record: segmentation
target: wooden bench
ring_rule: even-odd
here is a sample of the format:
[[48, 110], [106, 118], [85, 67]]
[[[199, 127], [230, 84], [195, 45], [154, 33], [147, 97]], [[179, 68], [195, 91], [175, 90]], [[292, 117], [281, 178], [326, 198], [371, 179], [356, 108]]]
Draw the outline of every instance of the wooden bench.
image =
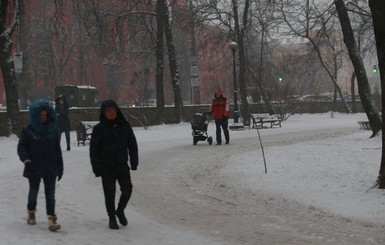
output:
[[277, 126], [281, 127], [281, 123], [282, 121], [281, 117], [276, 115], [270, 116], [266, 116], [258, 114], [250, 114], [250, 118], [251, 122], [249, 125], [249, 130], [252, 124], [252, 128], [268, 128], [268, 126], [266, 126], [266, 124], [270, 126], [270, 128]]
[[98, 123], [100, 123], [97, 121], [80, 121], [78, 125], [76, 127], [77, 140], [78, 146], [82, 143], [84, 147], [87, 140], [91, 140], [91, 136], [93, 127]]
[[371, 130], [371, 125], [370, 127], [369, 121], [359, 121], [357, 122], [360, 126], [360, 129]]

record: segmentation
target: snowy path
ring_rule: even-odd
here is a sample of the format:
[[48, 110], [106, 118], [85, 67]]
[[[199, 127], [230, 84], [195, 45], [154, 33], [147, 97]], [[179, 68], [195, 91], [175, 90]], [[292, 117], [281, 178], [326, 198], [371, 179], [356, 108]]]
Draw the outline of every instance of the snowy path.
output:
[[[142, 153], [142, 171], [137, 179], [134, 203], [137, 208], [150, 217], [176, 227], [185, 227], [206, 235], [222, 239], [225, 244], [382, 244], [384, 241], [383, 226], [363, 223], [356, 224], [356, 221], [330, 215], [313, 207], [309, 207], [268, 193], [264, 193], [256, 188], [252, 190], [243, 189], [239, 184], [242, 180], [221, 174], [221, 169], [232, 165], [231, 159], [238, 158], [258, 147], [256, 143], [256, 135], [251, 134], [254, 131], [232, 132], [233, 139], [230, 145], [208, 147], [207, 143], [201, 142], [195, 147], [188, 144], [184, 145], [178, 145], [179, 141], [170, 139], [159, 149]], [[274, 146], [281, 146], [314, 139], [323, 139], [351, 134], [357, 131], [352, 128], [343, 129], [341, 128], [294, 132], [272, 135], [265, 139], [265, 147]], [[152, 142], [156, 144], [161, 142]]]
[[[132, 172], [134, 193], [127, 209], [129, 225], [116, 232], [108, 229], [100, 178], [95, 178], [91, 172], [87, 147], [73, 146], [71, 152], [64, 152], [65, 173], [57, 188], [57, 211], [62, 230], [57, 233], [47, 232], [43, 188], [40, 192], [36, 227], [25, 224], [25, 212], [27, 189], [27, 180], [21, 177], [22, 167], [15, 153], [17, 138], [0, 138], [0, 209], [0, 244], [133, 244], [137, 245], [164, 244], [203, 244], [207, 245], [232, 244], [385, 244], [385, 195], [380, 191], [364, 192], [375, 178], [379, 162], [379, 138], [372, 140], [367, 139], [368, 131], [359, 130], [356, 121], [365, 115], [339, 115], [333, 119], [326, 114], [293, 117], [280, 128], [260, 130], [266, 154], [268, 174], [264, 174], [261, 151], [255, 130], [231, 132], [231, 145], [210, 146], [204, 141], [193, 147], [189, 124], [156, 126], [146, 130], [135, 128], [140, 150], [140, 164], [137, 172]], [[214, 137], [214, 124], [209, 125], [209, 134]], [[372, 165], [363, 159], [371, 159]], [[345, 165], [338, 166], [338, 161]], [[73, 142], [76, 135], [72, 133]]]
[[61, 182], [57, 183], [57, 206], [58, 222], [62, 225], [62, 229], [57, 233], [49, 232], [47, 226], [43, 185], [41, 185], [38, 202], [37, 222], [35, 226], [27, 225], [25, 220], [26, 216], [27, 180], [21, 176], [22, 170], [21, 164], [15, 154], [17, 142], [15, 138], [10, 139], [0, 138], [0, 183], [1, 187], [0, 192], [1, 199], [0, 204], [0, 245], [19, 244], [54, 245], [71, 244], [83, 245], [106, 244], [130, 244], [141, 245], [164, 244], [186, 244], [190, 245], [201, 244], [221, 244], [209, 241], [200, 235], [188, 230], [175, 229], [151, 220], [134, 211], [129, 207], [126, 214], [130, 221], [127, 227], [123, 227], [118, 231], [113, 231], [107, 228], [108, 221], [104, 205], [104, 201], [100, 178], [95, 178], [91, 172], [88, 154], [88, 147], [80, 147], [74, 146], [70, 152], [63, 151], [65, 162], [65, 173]]

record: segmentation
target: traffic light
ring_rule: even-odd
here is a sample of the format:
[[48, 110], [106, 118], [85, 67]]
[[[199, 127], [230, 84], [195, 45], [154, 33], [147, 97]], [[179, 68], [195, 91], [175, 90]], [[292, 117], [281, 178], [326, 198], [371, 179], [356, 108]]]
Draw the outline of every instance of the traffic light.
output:
[[279, 75], [278, 78], [279, 83], [280, 82], [284, 80], [284, 79], [283, 75]]
[[377, 73], [377, 66], [375, 65], [373, 65], [373, 72], [376, 73]]

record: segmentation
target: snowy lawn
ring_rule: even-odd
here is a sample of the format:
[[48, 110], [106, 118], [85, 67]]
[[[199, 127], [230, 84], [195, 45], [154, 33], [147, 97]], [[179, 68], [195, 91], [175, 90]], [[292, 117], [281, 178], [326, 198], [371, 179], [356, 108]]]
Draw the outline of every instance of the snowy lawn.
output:
[[[273, 146], [265, 148], [265, 152], [268, 174], [264, 173], [262, 153], [260, 148], [243, 155], [240, 159], [238, 155], [228, 161], [238, 162], [226, 168], [224, 174], [238, 178], [242, 176], [242, 186], [250, 188], [256, 188], [265, 192], [275, 193], [313, 207], [321, 208], [332, 213], [374, 222], [385, 223], [385, 190], [371, 189], [375, 182], [380, 167], [381, 155], [381, 135], [370, 139], [371, 131], [363, 130], [358, 130], [357, 120], [365, 119], [365, 115], [347, 115], [339, 114], [333, 119], [327, 114], [317, 115], [295, 116], [284, 123], [282, 131], [291, 132], [296, 132], [299, 127], [305, 130], [316, 130], [320, 128], [353, 127], [353, 132], [346, 136], [318, 139], [311, 137], [305, 142], [291, 142], [285, 136], [286, 145], [280, 146]], [[260, 130], [262, 141], [267, 139], [273, 130]]]

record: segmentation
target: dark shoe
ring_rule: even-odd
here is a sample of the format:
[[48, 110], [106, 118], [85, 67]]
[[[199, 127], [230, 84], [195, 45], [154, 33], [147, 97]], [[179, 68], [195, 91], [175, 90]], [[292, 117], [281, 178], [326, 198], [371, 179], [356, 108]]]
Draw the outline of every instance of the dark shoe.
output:
[[127, 226], [128, 222], [123, 210], [116, 210], [116, 216], [117, 216], [119, 221], [121, 225], [126, 226]]
[[229, 144], [229, 140], [228, 142], [227, 140], [225, 144]]
[[67, 145], [67, 151], [70, 151], [71, 148], [70, 145]]
[[118, 230], [119, 228], [119, 227], [117, 223], [116, 218], [113, 214], [112, 216], [109, 216], [109, 228], [114, 230]]
[[216, 146], [217, 145], [221, 145], [221, 142], [217, 142]]

